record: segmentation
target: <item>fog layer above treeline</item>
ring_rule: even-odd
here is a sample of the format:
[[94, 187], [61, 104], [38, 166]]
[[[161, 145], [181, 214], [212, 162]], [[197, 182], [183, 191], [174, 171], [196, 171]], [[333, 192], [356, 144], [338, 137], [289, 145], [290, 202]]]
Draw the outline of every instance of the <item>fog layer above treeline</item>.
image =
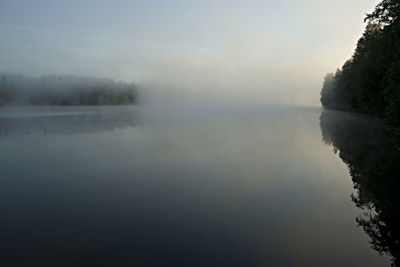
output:
[[133, 83], [117, 82], [111, 79], [74, 76], [57, 76], [53, 75], [47, 76], [43, 76], [39, 78], [20, 75], [12, 75], [2, 74], [0, 78], [0, 106], [9, 105], [114, 105], [135, 104], [137, 97], [137, 86]]

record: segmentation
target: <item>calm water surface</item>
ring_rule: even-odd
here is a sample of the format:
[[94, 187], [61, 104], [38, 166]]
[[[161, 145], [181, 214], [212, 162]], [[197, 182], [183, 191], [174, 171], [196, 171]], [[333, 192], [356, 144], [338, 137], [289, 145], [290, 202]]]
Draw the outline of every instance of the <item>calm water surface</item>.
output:
[[344, 161], [340, 145], [336, 141], [342, 139], [336, 131], [340, 113], [323, 112], [318, 108], [296, 107], [259, 107], [192, 109], [137, 107], [53, 107], [55, 108], [0, 109], [0, 266], [269, 266], [389, 266], [391, 260], [371, 248], [371, 238], [358, 221], [363, 212], [353, 200], [359, 192], [348, 168], [353, 163]]

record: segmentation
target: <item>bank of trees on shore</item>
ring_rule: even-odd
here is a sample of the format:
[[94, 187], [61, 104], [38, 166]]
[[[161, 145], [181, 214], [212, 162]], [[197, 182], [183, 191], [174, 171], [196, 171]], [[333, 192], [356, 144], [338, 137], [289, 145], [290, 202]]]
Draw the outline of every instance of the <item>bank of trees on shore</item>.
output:
[[39, 78], [19, 75], [8, 75], [4, 74], [0, 76], [0, 106], [5, 105], [116, 105], [135, 104], [137, 97], [137, 88], [135, 84], [131, 83], [117, 82], [110, 79], [102, 79], [90, 77], [66, 76], [43, 76]]
[[321, 93], [321, 102], [324, 107], [343, 110], [348, 110], [383, 117], [391, 124], [400, 128], [400, 0], [384, 0], [377, 5], [374, 11], [366, 16], [365, 21], [368, 22], [364, 33], [358, 42], [353, 56], [339, 69], [334, 73], [328, 74], [325, 78], [324, 84]]

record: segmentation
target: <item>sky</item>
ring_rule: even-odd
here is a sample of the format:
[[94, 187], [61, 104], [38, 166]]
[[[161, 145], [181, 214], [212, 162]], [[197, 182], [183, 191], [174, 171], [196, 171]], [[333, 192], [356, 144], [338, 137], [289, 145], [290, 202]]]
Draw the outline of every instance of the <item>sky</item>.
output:
[[310, 0], [204, 0], [200, 1], [182, 0], [63, 0], [0, 0], [0, 73], [7, 73], [37, 76], [52, 74], [68, 74], [111, 78], [124, 81], [134, 81], [150, 92], [168, 95], [212, 96], [257, 102], [275, 102], [319, 105], [319, 93], [325, 74], [336, 70], [351, 56], [357, 42], [365, 27], [363, 20], [366, 14], [372, 11], [379, 1], [375, 0], [340, 0], [332, 1]]

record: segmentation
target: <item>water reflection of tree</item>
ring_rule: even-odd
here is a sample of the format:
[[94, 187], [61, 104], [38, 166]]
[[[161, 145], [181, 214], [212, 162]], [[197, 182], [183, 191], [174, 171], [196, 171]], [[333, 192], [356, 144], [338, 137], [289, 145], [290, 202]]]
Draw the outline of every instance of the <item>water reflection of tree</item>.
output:
[[110, 111], [89, 110], [86, 112], [67, 115], [55, 115], [50, 112], [46, 115], [41, 116], [21, 117], [0, 117], [0, 139], [10, 136], [17, 136], [35, 134], [43, 135], [58, 134], [71, 134], [84, 133], [105, 132], [112, 131], [119, 128], [135, 127], [137, 118], [136, 117], [136, 113], [130, 109], [118, 109]]
[[400, 141], [400, 136], [384, 125], [381, 121], [354, 114], [324, 110], [320, 118], [320, 125], [324, 142], [333, 146], [335, 153], [338, 152], [340, 157], [347, 165], [356, 191], [352, 196], [352, 200], [362, 211], [361, 215], [356, 218], [357, 222], [371, 238], [370, 242], [373, 248], [381, 254], [385, 253], [391, 256], [393, 265], [400, 266]]

